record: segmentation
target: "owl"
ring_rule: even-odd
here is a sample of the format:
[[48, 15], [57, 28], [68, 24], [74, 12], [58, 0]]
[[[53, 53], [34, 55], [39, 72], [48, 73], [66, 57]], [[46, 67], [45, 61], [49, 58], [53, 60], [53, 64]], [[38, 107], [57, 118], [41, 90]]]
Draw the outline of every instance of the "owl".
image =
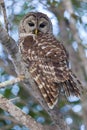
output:
[[75, 96], [79, 96], [80, 94], [80, 89], [77, 87], [81, 84], [80, 82], [75, 75], [74, 75], [69, 67], [69, 60], [68, 54], [63, 44], [57, 40], [56, 39], [53, 34], [52, 25], [51, 21], [46, 14], [45, 14], [38, 12], [32, 12], [28, 14], [21, 20], [19, 28], [19, 45], [18, 43], [19, 48], [22, 58], [23, 62], [26, 63], [28, 70], [28, 71], [31, 75], [32, 78], [36, 84], [36, 85], [45, 101], [50, 109], [53, 109], [54, 107], [57, 103], [60, 92], [64, 92], [66, 96], [75, 95]]

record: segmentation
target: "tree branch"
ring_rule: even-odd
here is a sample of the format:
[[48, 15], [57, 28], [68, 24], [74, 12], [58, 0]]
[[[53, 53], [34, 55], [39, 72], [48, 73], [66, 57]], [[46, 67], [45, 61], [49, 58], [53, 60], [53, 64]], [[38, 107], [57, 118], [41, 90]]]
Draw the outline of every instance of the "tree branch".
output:
[[35, 121], [35, 120], [21, 111], [21, 109], [20, 109], [8, 100], [5, 98], [0, 94], [0, 107], [4, 110], [8, 112], [19, 122], [27, 127], [32, 130], [39, 130], [37, 129], [41, 130], [44, 130], [43, 126]]
[[24, 80], [24, 76], [20, 76], [11, 80], [5, 81], [1, 83], [0, 84], [0, 88], [5, 87], [9, 85], [12, 85], [21, 81]]
[[12, 57], [13, 57], [17, 54], [18, 50], [17, 44], [15, 42], [8, 34], [5, 29], [3, 29], [0, 25], [0, 39], [2, 43], [2, 44]]

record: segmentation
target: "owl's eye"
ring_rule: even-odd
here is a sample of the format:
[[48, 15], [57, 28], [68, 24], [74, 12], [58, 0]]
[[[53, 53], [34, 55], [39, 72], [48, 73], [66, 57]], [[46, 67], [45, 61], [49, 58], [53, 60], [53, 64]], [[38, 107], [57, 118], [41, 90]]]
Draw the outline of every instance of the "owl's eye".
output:
[[32, 26], [33, 28], [34, 24], [33, 22], [29, 22], [28, 24], [31, 28]]
[[40, 28], [43, 28], [47, 25], [45, 23], [41, 23], [40, 26]]

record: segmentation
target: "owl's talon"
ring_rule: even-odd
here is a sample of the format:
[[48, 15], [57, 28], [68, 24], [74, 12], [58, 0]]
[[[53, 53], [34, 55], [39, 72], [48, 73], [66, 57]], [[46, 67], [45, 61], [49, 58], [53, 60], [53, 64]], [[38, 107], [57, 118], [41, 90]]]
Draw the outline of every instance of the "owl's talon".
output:
[[24, 81], [25, 77], [23, 74], [21, 75], [20, 75], [17, 77], [21, 80], [19, 81]]

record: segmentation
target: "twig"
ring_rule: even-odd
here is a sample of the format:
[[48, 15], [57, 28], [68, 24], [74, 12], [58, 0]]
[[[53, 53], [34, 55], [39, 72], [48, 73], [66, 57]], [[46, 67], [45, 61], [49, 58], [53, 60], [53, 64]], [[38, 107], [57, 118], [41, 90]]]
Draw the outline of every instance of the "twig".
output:
[[16, 78], [11, 80], [5, 81], [1, 83], [0, 84], [0, 88], [10, 85], [12, 85], [21, 81], [23, 81], [24, 77], [25, 76], [20, 76]]

